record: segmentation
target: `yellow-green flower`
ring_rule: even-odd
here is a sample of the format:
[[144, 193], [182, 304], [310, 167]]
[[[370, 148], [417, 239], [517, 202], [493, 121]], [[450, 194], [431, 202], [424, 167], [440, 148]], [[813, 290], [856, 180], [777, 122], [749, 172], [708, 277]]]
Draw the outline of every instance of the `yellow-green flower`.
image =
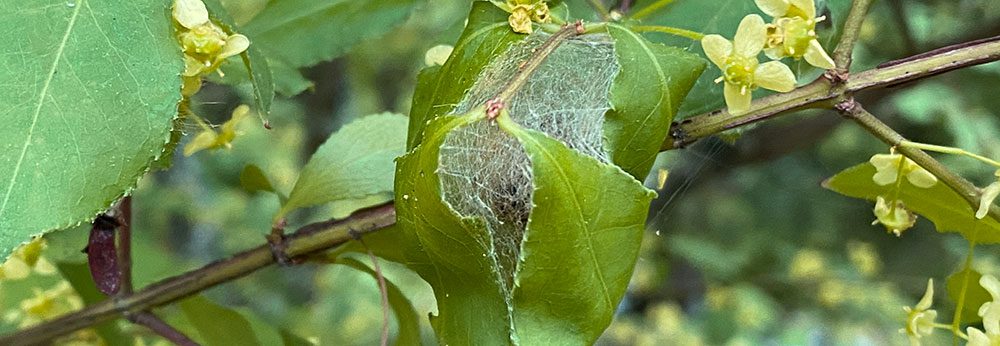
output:
[[896, 183], [900, 174], [905, 175], [908, 181], [913, 185], [922, 188], [929, 188], [935, 185], [938, 180], [934, 175], [911, 160], [899, 154], [876, 154], [870, 158], [869, 162], [876, 168], [877, 172], [873, 177], [873, 181], [880, 186], [890, 185]]
[[551, 21], [549, 8], [543, 0], [509, 0], [502, 2], [498, 0], [491, 0], [496, 6], [510, 13], [508, 18], [508, 22], [514, 32], [529, 34], [533, 31], [532, 22], [541, 23], [547, 23]]
[[992, 183], [982, 190], [979, 209], [977, 210], [976, 217], [977, 219], [981, 219], [985, 217], [989, 211], [989, 209], [1000, 193], [1000, 170], [996, 170], [995, 175], [998, 179], [998, 181]]
[[912, 227], [916, 223], [917, 216], [906, 208], [902, 201], [895, 201], [891, 204], [886, 201], [882, 196], [878, 196], [876, 202], [873, 212], [877, 218], [872, 224], [881, 224], [890, 232], [894, 234], [898, 237], [904, 231]]
[[988, 291], [992, 298], [992, 301], [983, 304], [977, 313], [983, 318], [983, 326], [984, 331], [971, 327], [967, 328], [968, 340], [968, 346], [991, 346], [1000, 345], [1000, 280], [991, 275], [983, 275], [979, 282], [982, 287]]
[[931, 335], [934, 330], [935, 319], [937, 315], [936, 310], [930, 309], [933, 298], [933, 280], [929, 279], [925, 293], [921, 300], [912, 308], [907, 306], [903, 308], [907, 315], [905, 328], [898, 331], [907, 335], [910, 341], [911, 345], [920, 345], [920, 338]]
[[213, 129], [207, 126], [184, 147], [184, 156], [190, 156], [199, 151], [208, 149], [231, 148], [231, 143], [239, 133], [237, 131], [237, 125], [249, 115], [249, 107], [245, 105], [241, 105], [232, 112], [232, 117], [221, 126], [221, 130], [217, 132]]
[[207, 9], [201, 0], [176, 0], [173, 9], [173, 17], [179, 26], [178, 39], [185, 54], [185, 70], [182, 76], [191, 77], [205, 74], [216, 70], [222, 61], [231, 56], [239, 54], [246, 50], [250, 43], [247, 37], [239, 34], [229, 35], [217, 25], [211, 22]]
[[767, 25], [767, 39], [764, 51], [767, 56], [773, 59], [780, 59], [786, 57], [792, 57], [796, 59], [804, 58], [811, 65], [825, 69], [833, 69], [835, 66], [833, 61], [818, 41], [815, 29], [816, 24], [826, 17], [816, 17], [815, 5], [813, 0], [755, 0], [758, 7], [765, 13], [773, 17], [772, 23]]
[[777, 61], [773, 61], [759, 64], [757, 56], [763, 48], [766, 37], [763, 19], [757, 15], [747, 15], [740, 23], [732, 42], [719, 35], [707, 35], [700, 41], [707, 57], [722, 70], [722, 75], [716, 82], [724, 81], [724, 92], [725, 100], [731, 114], [741, 114], [746, 112], [749, 108], [752, 97], [751, 92], [758, 87], [783, 92], [791, 91], [795, 86], [795, 76], [787, 66]]

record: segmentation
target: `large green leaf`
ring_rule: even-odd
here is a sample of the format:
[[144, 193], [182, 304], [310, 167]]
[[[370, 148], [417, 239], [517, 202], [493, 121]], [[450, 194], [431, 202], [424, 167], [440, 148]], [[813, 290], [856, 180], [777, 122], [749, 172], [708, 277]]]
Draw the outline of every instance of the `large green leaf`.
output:
[[185, 316], [201, 337], [202, 343], [209, 346], [216, 345], [262, 345], [259, 340], [250, 321], [237, 312], [212, 302], [201, 296], [195, 296], [184, 300], [178, 304]]
[[527, 36], [514, 33], [507, 23], [508, 14], [488, 2], [479, 1], [473, 4], [466, 27], [447, 62], [443, 66], [425, 69], [419, 76], [411, 108], [407, 147], [411, 149], [421, 142], [425, 123], [441, 115], [451, 113], [455, 106], [460, 102], [486, 65], [496, 56], [505, 52], [510, 45], [521, 40]]
[[619, 168], [567, 148], [565, 144], [536, 131], [507, 127], [501, 121], [501, 126], [515, 135], [524, 146], [531, 160], [535, 190], [532, 198], [533, 206], [524, 241], [515, 281], [517, 285], [514, 290], [514, 320], [519, 340], [526, 345], [577, 345], [593, 343], [610, 323], [618, 304], [625, 292], [638, 256], [649, 203], [656, 195]]
[[31, 235], [71, 226], [92, 218], [132, 187], [167, 143], [179, 100], [180, 73], [183, 69], [183, 59], [173, 36], [169, 3], [162, 1], [95, 2], [83, 0], [26, 2], [7, 1], [0, 4], [0, 22], [4, 23], [3, 46], [0, 50], [0, 78], [5, 84], [0, 92], [0, 151], [0, 258], [6, 258], [12, 249]]
[[[908, 208], [932, 221], [939, 232], [956, 232], [977, 244], [1000, 243], [1000, 223], [989, 217], [979, 220], [974, 217], [975, 212], [962, 196], [940, 182], [930, 188], [920, 188], [912, 185], [904, 179], [898, 197]], [[867, 162], [847, 169], [824, 182], [823, 186], [838, 193], [851, 197], [874, 200], [879, 196], [892, 196], [893, 185], [881, 186], [874, 183], [872, 177], [876, 172], [876, 168]]]
[[330, 60], [344, 53], [355, 44], [383, 34], [404, 21], [415, 4], [417, 0], [338, 0], [324, 1], [302, 0], [286, 0], [284, 1], [272, 1], [243, 27], [247, 35], [270, 56], [287, 63], [293, 68], [310, 66], [322, 61]]
[[[394, 312], [399, 328], [396, 338], [395, 344], [400, 345], [416, 345], [421, 343], [419, 320], [420, 317], [409, 300], [402, 292], [399, 287], [387, 278], [383, 277], [385, 279], [388, 301]], [[358, 258], [360, 254], [347, 254], [337, 259], [336, 263], [345, 265], [373, 276], [373, 279], [377, 274], [371, 264]]]
[[608, 27], [609, 34], [615, 39], [615, 53], [621, 68], [613, 83], [610, 93], [611, 110], [606, 113], [605, 132], [612, 161], [638, 180], [644, 180], [650, 169], [668, 132], [674, 116], [688, 92], [705, 69], [705, 62], [697, 56], [680, 49], [650, 42], [637, 34], [619, 25], [613, 24]]
[[405, 152], [406, 117], [398, 114], [384, 113], [360, 118], [346, 125], [327, 140], [310, 159], [303, 169], [286, 202], [278, 213], [279, 217], [294, 209], [340, 200], [358, 199], [377, 194], [392, 191], [394, 172], [393, 160]]
[[508, 345], [511, 341], [511, 321], [496, 262], [490, 254], [492, 241], [483, 224], [476, 219], [462, 219], [442, 201], [438, 173], [439, 149], [449, 131], [473, 121], [473, 117], [440, 116], [430, 121], [426, 128], [426, 138], [418, 147], [398, 160], [396, 186], [397, 223], [402, 229], [398, 242], [400, 247], [406, 247], [404, 262], [432, 286], [437, 300], [439, 314], [430, 318], [438, 339], [444, 344], [473, 345]]

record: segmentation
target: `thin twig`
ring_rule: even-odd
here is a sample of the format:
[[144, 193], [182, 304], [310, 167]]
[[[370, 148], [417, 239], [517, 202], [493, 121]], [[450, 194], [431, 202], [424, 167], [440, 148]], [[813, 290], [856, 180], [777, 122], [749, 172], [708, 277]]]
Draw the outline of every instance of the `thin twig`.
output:
[[371, 249], [365, 243], [359, 236], [358, 240], [366, 250], [369, 257], [373, 264], [376, 279], [379, 287], [381, 299], [383, 319], [381, 341], [381, 346], [385, 346], [388, 344], [389, 332], [389, 309], [388, 292], [385, 280], [377, 257]]
[[[981, 193], [980, 189], [967, 180], [952, 171], [935, 159], [923, 151], [913, 147], [899, 145], [907, 140], [900, 134], [868, 112], [862, 106], [851, 98], [837, 104], [836, 108], [842, 115], [855, 121], [870, 133], [890, 146], [895, 147], [898, 152], [909, 158], [935, 176], [941, 181], [964, 198], [974, 211], [979, 208]], [[988, 214], [996, 220], [1000, 221], [1000, 207], [992, 205]]]
[[658, 0], [658, 1], [637, 11], [629, 17], [632, 19], [636, 19], [637, 20], [642, 19], [656, 12], [662, 8], [673, 2], [675, 0]]
[[118, 229], [118, 242], [119, 266], [121, 273], [121, 287], [117, 295], [120, 296], [133, 293], [132, 266], [131, 246], [132, 202], [132, 196], [126, 196], [120, 200], [118, 207], [119, 218], [122, 222]]
[[132, 322], [146, 327], [167, 340], [172, 342], [177, 345], [182, 346], [195, 346], [200, 345], [178, 330], [174, 328], [164, 321], [150, 312], [143, 311], [128, 315], [128, 320]]
[[602, 3], [602, 0], [589, 0], [590, 5], [594, 8], [595, 11], [601, 19], [603, 21], [610, 21], [610, 16], [608, 8]]
[[846, 74], [849, 70], [853, 49], [858, 38], [865, 18], [873, 0], [854, 0], [847, 18], [843, 27], [843, 33], [838, 44], [833, 53], [833, 57], [836, 67], [837, 72], [841, 74]]
[[811, 83], [800, 87], [790, 92], [776, 94], [756, 100], [752, 103], [748, 112], [735, 116], [722, 109], [690, 117], [673, 125], [661, 149], [663, 151], [684, 147], [700, 139], [717, 133], [775, 117], [797, 110], [812, 108], [828, 108], [838, 100], [857, 92], [870, 89], [889, 87], [912, 81], [929, 77], [953, 70], [1000, 60], [1000, 35], [986, 39], [977, 40], [972, 43], [964, 43], [942, 48], [910, 58], [906, 58], [869, 70], [857, 73], [841, 84], [832, 83], [828, 77], [822, 77]]
[[[222, 283], [232, 281], [275, 263], [269, 246], [265, 244], [232, 257], [183, 274], [162, 280], [132, 294], [90, 305], [81, 310], [14, 333], [0, 337], [0, 345], [26, 345], [42, 343], [63, 335], [133, 312], [142, 311], [174, 302]], [[357, 212], [347, 219], [338, 221], [331, 220], [304, 226], [286, 239], [286, 253], [291, 256], [301, 256], [329, 249], [353, 239], [353, 234], [366, 234], [395, 224], [395, 210], [391, 203]]]
[[640, 32], [658, 32], [688, 38], [692, 40], [699, 41], [706, 35], [695, 31], [668, 26], [650, 25], [643, 26], [643, 25], [630, 26], [633, 31]]

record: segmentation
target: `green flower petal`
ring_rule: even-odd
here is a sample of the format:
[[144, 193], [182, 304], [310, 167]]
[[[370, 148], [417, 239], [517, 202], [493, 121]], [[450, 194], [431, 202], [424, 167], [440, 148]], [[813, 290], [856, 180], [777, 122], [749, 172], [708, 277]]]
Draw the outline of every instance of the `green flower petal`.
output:
[[728, 58], [732, 53], [733, 49], [733, 43], [719, 35], [705, 35], [701, 41], [703, 50], [710, 61], [722, 69], [724, 69]]
[[788, 92], [794, 89], [796, 83], [795, 76], [788, 66], [778, 61], [771, 61], [758, 66], [754, 74], [754, 83], [759, 86], [766, 89], [782, 92]]
[[752, 14], [744, 17], [739, 26], [733, 40], [734, 48], [733, 53], [740, 56], [747, 57], [755, 57], [760, 53], [764, 46], [766, 39], [766, 32], [764, 20], [758, 15]]
[[725, 83], [724, 88], [724, 93], [725, 99], [729, 112], [734, 115], [742, 114], [748, 111], [752, 99], [751, 92], [739, 86], [735, 86], [729, 83]]
[[772, 17], [782, 17], [787, 13], [790, 6], [789, 2], [786, 0], [755, 0], [757, 7], [761, 9], [764, 13]]
[[209, 17], [207, 9], [203, 2], [200, 0], [176, 0], [173, 9], [173, 16], [176, 21], [185, 28], [190, 29], [209, 21]]
[[803, 56], [809, 64], [822, 69], [831, 69], [835, 68], [834, 62], [821, 45], [816, 38], [810, 41]]

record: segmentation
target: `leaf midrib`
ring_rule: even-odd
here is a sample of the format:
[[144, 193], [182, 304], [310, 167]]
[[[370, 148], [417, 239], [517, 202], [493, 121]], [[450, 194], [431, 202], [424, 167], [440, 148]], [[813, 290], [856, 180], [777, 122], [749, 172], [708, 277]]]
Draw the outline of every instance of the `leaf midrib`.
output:
[[0, 205], [0, 219], [1, 221], [9, 201], [21, 167], [29, 147], [42, 109], [57, 68], [61, 59], [71, 33], [81, 9], [85, 6], [85, 0], [81, 0], [76, 5], [68, 23], [67, 28], [58, 47], [50, 69], [43, 84], [26, 138], [19, 157], [16, 162], [2, 202]]
[[[645, 42], [633, 32], [619, 25], [612, 25], [612, 27], [621, 30], [630, 36], [643, 50], [650, 59], [654, 68], [657, 72], [658, 79], [662, 87], [661, 90], [660, 97], [655, 104], [643, 119], [639, 128], [644, 128], [649, 121], [663, 103], [664, 98], [668, 101], [667, 107], [672, 108], [670, 101], [670, 92], [668, 83], [664, 74], [663, 69], [654, 53], [649, 48]], [[622, 147], [625, 148], [629, 147], [635, 140], [639, 136], [631, 136], [628, 140]]]

